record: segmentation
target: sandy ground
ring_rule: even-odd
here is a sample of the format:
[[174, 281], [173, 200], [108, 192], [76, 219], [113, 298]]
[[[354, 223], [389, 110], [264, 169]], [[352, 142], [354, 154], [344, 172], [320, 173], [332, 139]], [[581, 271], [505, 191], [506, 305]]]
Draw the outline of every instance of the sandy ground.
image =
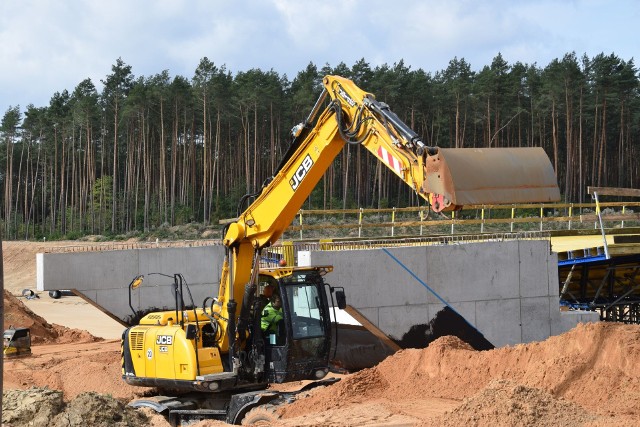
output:
[[[638, 425], [640, 419], [640, 326], [607, 323], [581, 325], [562, 335], [540, 342], [486, 351], [477, 351], [455, 337], [441, 337], [425, 349], [407, 349], [390, 356], [376, 367], [341, 376], [341, 381], [331, 386], [315, 389], [291, 404], [279, 407], [276, 411], [280, 419], [272, 425], [296, 426], [569, 426]], [[14, 297], [34, 279], [28, 262], [21, 260], [29, 250], [26, 244], [4, 244], [5, 287], [12, 292], [5, 293], [5, 323], [30, 327], [34, 336], [33, 356], [4, 361], [3, 404], [3, 425], [89, 425], [85, 421], [108, 408], [124, 413], [123, 407], [87, 398], [87, 392], [97, 392], [123, 403], [151, 390], [127, 386], [120, 378], [120, 342], [116, 339], [123, 329], [103, 314], [74, 296], [52, 301], [46, 294], [35, 300]], [[34, 386], [62, 391], [64, 412], [41, 424], [37, 414], [28, 422], [17, 416], [19, 403], [26, 401], [25, 394]], [[130, 416], [108, 414], [110, 421], [90, 425], [149, 425], [163, 427], [169, 425], [160, 417], [151, 415], [139, 424]], [[85, 408], [85, 418], [74, 424], [73, 404]], [[219, 422], [196, 423], [196, 427], [219, 426]], [[4, 417], [15, 416], [10, 423]]]
[[[36, 275], [35, 258], [37, 253], [44, 252], [47, 248], [73, 245], [77, 246], [85, 243], [73, 241], [41, 242], [12, 242], [3, 242], [3, 249], [4, 287], [14, 295], [21, 297], [23, 289], [29, 289], [35, 292], [38, 297], [33, 299], [19, 298], [27, 307], [37, 314], [45, 318], [48, 322], [68, 327], [86, 330], [95, 336], [107, 339], [119, 339], [124, 328], [122, 325], [80, 298], [75, 296], [64, 296], [56, 300], [49, 297], [47, 292], [36, 292]], [[11, 326], [5, 322], [5, 328]], [[86, 243], [88, 246], [94, 243]]]
[[107, 339], [120, 339], [120, 338], [125, 327], [80, 298], [75, 296], [63, 296], [57, 300], [50, 298], [46, 292], [39, 294], [40, 298], [30, 300], [21, 298], [25, 305], [34, 312], [46, 319], [50, 323], [62, 325], [70, 328], [83, 329], [95, 336]]

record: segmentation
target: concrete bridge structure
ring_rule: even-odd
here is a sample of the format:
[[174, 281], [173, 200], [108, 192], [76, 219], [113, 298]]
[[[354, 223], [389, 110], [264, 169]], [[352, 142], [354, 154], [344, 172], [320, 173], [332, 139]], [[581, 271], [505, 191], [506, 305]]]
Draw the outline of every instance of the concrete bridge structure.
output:
[[[508, 234], [497, 236], [486, 236], [481, 240], [432, 240], [401, 247], [390, 244], [344, 244], [325, 251], [327, 244], [298, 248], [296, 259], [299, 264], [333, 265], [335, 270], [325, 278], [331, 285], [344, 287], [352, 313], [370, 327], [380, 331], [401, 346], [419, 347], [428, 344], [430, 336], [444, 325], [447, 335], [463, 330], [477, 334], [496, 347], [542, 340], [570, 329], [580, 322], [600, 320], [597, 313], [561, 311], [559, 303], [558, 256], [551, 251], [548, 238], [534, 238], [530, 235]], [[217, 295], [224, 249], [221, 245], [210, 244], [205, 246], [130, 249], [93, 252], [42, 253], [37, 255], [37, 289], [41, 291], [65, 289], [73, 290], [123, 324], [132, 320], [134, 312], [152, 309], [173, 309], [175, 299], [173, 274], [181, 273], [198, 307], [207, 296]], [[139, 274], [145, 275], [145, 285], [129, 293], [129, 282]]]

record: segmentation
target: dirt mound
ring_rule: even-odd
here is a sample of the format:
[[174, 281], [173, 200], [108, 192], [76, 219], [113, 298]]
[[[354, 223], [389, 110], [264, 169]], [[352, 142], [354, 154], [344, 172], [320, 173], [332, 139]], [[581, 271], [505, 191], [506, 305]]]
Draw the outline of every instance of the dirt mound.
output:
[[88, 426], [141, 427], [149, 425], [147, 417], [141, 412], [127, 407], [122, 403], [110, 396], [89, 392], [83, 393], [65, 405], [63, 401], [63, 393], [59, 391], [35, 387], [27, 390], [9, 390], [3, 393], [2, 425], [7, 427], [30, 426], [36, 427], [43, 426], [59, 427]]
[[22, 389], [34, 386], [45, 387], [63, 391], [66, 399], [72, 399], [83, 392], [92, 391], [108, 394], [124, 401], [128, 401], [141, 395], [148, 389], [141, 387], [134, 387], [127, 384], [122, 380], [120, 348], [120, 341], [107, 341], [95, 343], [54, 344], [36, 346], [32, 347], [32, 355], [27, 357], [4, 360], [4, 389]]
[[[279, 424], [287, 426], [336, 425], [569, 425], [598, 426], [605, 422], [630, 425], [640, 417], [640, 407], [636, 404], [640, 397], [640, 373], [636, 368], [640, 362], [640, 326], [608, 323], [580, 325], [571, 331], [542, 342], [478, 352], [457, 338], [449, 336], [437, 339], [427, 349], [409, 349], [398, 352], [375, 367], [345, 376], [335, 385], [310, 391], [307, 396], [277, 410], [283, 417]], [[114, 340], [99, 343], [51, 344], [34, 347], [34, 355], [29, 358], [5, 360], [5, 389], [24, 388], [34, 385], [62, 390], [65, 398], [73, 400], [87, 391], [108, 394], [123, 402], [139, 397], [148, 390], [129, 386], [121, 380], [119, 342]], [[202, 422], [201, 426], [220, 425], [214, 422]]]
[[[494, 380], [509, 380], [521, 386], [540, 389], [557, 399], [561, 398], [581, 406], [594, 413], [603, 415], [618, 414], [640, 416], [640, 373], [634, 368], [640, 364], [640, 326], [609, 323], [580, 324], [569, 332], [542, 342], [478, 352], [455, 337], [441, 337], [425, 349], [409, 349], [398, 352], [373, 368], [364, 370], [332, 386], [320, 390], [281, 409], [280, 413], [286, 419], [313, 412], [360, 403], [367, 399], [382, 397], [390, 402], [428, 398], [463, 399], [481, 392]], [[611, 387], [612, 382], [616, 384], [614, 394]]]
[[12, 326], [17, 327], [25, 327], [30, 328], [32, 344], [59, 343], [97, 342], [103, 339], [96, 337], [86, 331], [75, 329], [71, 329], [60, 325], [50, 324], [27, 307], [17, 298], [5, 289], [3, 297], [4, 299], [4, 318], [5, 330]]
[[13, 241], [2, 241], [2, 250], [4, 269], [4, 278], [5, 288], [18, 295], [24, 288], [36, 288], [36, 254], [40, 252], [44, 252], [47, 244], [43, 244], [31, 242]]
[[574, 427], [582, 426], [586, 423], [596, 421], [598, 417], [588, 414], [578, 405], [562, 399], [557, 399], [543, 390], [527, 387], [508, 380], [492, 380], [485, 388], [475, 395], [464, 400], [462, 404], [453, 410], [422, 425], [426, 427], [457, 427], [461, 425], [473, 426], [496, 425], [507, 425], [515, 427], [536, 425]]
[[36, 427], [41, 426], [48, 426], [51, 419], [57, 414], [61, 412], [64, 406], [63, 399], [63, 394], [61, 391], [35, 387], [27, 390], [3, 390], [2, 426], [15, 426], [32, 425]]
[[148, 426], [147, 417], [141, 412], [127, 406], [110, 396], [99, 394], [92, 392], [87, 392], [79, 395], [68, 404], [63, 412], [58, 415], [53, 421], [52, 427], [79, 426], [121, 426], [125, 427]]
[[41, 317], [37, 315], [27, 307], [7, 290], [5, 288], [4, 293], [4, 320], [5, 328], [14, 327], [26, 327], [30, 328], [32, 337], [32, 343], [36, 344], [53, 340], [56, 336], [55, 332], [51, 326]]

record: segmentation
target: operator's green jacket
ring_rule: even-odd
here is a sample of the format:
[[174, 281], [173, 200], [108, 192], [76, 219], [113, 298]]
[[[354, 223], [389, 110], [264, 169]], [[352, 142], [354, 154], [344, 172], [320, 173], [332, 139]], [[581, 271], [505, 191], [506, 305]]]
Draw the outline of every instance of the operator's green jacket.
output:
[[279, 309], [274, 308], [270, 302], [264, 309], [262, 314], [261, 323], [261, 328], [263, 332], [276, 333], [278, 332], [278, 322], [283, 319], [283, 313], [281, 308]]

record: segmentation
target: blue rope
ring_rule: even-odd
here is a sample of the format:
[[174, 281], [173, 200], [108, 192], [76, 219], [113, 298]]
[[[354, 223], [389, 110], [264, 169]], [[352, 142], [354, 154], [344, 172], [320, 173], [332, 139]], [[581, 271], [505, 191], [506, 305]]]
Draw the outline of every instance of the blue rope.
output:
[[458, 312], [446, 301], [431, 288], [421, 279], [414, 273], [404, 264], [397, 258], [386, 248], [381, 249], [390, 257], [407, 272], [417, 281], [436, 297], [439, 300], [448, 307], [455, 313], [461, 317], [467, 324], [480, 333], [480, 331]]

